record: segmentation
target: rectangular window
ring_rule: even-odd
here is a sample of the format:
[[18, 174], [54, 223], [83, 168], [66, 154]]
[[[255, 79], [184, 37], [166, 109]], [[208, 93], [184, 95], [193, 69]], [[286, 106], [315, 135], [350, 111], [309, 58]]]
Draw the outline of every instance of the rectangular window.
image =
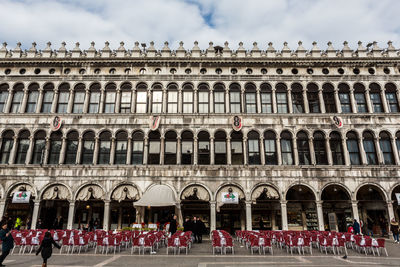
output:
[[81, 91], [77, 91], [76, 93], [75, 91], [74, 98], [73, 113], [83, 113], [83, 110], [85, 98], [85, 92]]
[[1, 149], [1, 164], [7, 164], [9, 160], [10, 153], [12, 149], [13, 145], [13, 139], [3, 139], [3, 141]]
[[146, 113], [147, 111], [147, 92], [145, 91], [138, 91], [136, 97], [136, 113]]
[[277, 163], [277, 158], [276, 151], [275, 140], [270, 139], [266, 139], [264, 140], [265, 150], [265, 157], [266, 165], [276, 165]]
[[312, 113], [320, 113], [319, 98], [318, 92], [307, 92], [307, 95], [309, 107], [309, 112]]
[[330, 142], [330, 146], [332, 153], [333, 165], [343, 165], [344, 163], [343, 155], [342, 150], [342, 146], [340, 141], [331, 139]]
[[165, 151], [164, 160], [164, 164], [176, 164], [177, 142], [176, 144], [176, 141], [165, 141]]
[[5, 108], [8, 96], [8, 91], [0, 91], [0, 113], [3, 113]]
[[38, 91], [33, 91], [29, 93], [28, 98], [26, 110], [26, 113], [35, 113], [36, 111], [36, 107], [38, 99], [39, 93]]
[[63, 91], [59, 93], [58, 103], [57, 112], [58, 113], [67, 113], [68, 104], [69, 96], [69, 92], [65, 91]]
[[339, 97], [341, 105], [342, 113], [350, 113], [352, 112], [351, 108], [350, 97], [348, 93], [339, 93]]
[[94, 141], [92, 140], [85, 140], [83, 144], [82, 159], [82, 164], [93, 164], [94, 143]]
[[336, 109], [335, 101], [334, 92], [323, 92], [323, 100], [324, 98], [325, 109], [326, 113], [335, 113], [337, 112]]
[[182, 154], [181, 163], [184, 165], [188, 165], [192, 164], [193, 146], [193, 142], [191, 141], [182, 141], [181, 148], [181, 156]]
[[392, 165], [394, 164], [394, 160], [392, 150], [391, 143], [389, 140], [385, 139], [381, 139], [380, 142], [380, 146], [383, 156], [384, 160], [384, 164], [387, 165]]
[[159, 165], [160, 163], [160, 141], [150, 141], [149, 144], [149, 151], [148, 164], [155, 165]]
[[226, 164], [226, 142], [224, 141], [215, 141], [215, 164], [217, 165], [221, 165]]
[[380, 93], [370, 93], [370, 97], [372, 104], [374, 113], [382, 113], [383, 111], [382, 103], [380, 95]]
[[261, 101], [262, 113], [272, 113], [272, 98], [271, 93], [261, 93]]
[[68, 140], [67, 143], [65, 159], [65, 164], [75, 164], [76, 162], [76, 158], [78, 145], [78, 141], [76, 140]]
[[127, 141], [123, 140], [117, 140], [115, 144], [115, 161], [114, 159], [115, 164], [126, 164], [127, 152]]
[[210, 145], [209, 141], [199, 141], [198, 144], [198, 150], [199, 148], [198, 154], [199, 152], [198, 163], [200, 165], [206, 165], [210, 164]]
[[193, 91], [183, 91], [183, 113], [193, 113]]
[[162, 113], [162, 108], [163, 92], [161, 91], [153, 91], [152, 96], [152, 113]]
[[132, 154], [131, 163], [134, 165], [139, 165], [143, 164], [143, 141], [141, 141], [135, 140], [137, 141], [133, 141], [132, 144], [133, 148], [132, 149]]
[[304, 105], [303, 96], [302, 92], [292, 92], [292, 96], [293, 108], [293, 113], [304, 113], [304, 109], [303, 107]]
[[170, 113], [177, 113], [178, 111], [177, 106], [178, 108], [178, 92], [176, 91], [168, 91], [168, 101], [167, 112]]
[[58, 164], [59, 162], [59, 158], [61, 149], [62, 141], [60, 140], [52, 140], [50, 145], [49, 158], [48, 163], [51, 164]]
[[101, 95], [100, 92], [91, 92], [90, 96], [89, 109], [88, 113], [98, 113], [99, 111], [100, 95]]
[[32, 164], [42, 164], [44, 159], [45, 141], [46, 140], [40, 139], [36, 140], [35, 140], [33, 152], [32, 159]]
[[370, 165], [377, 165], [377, 159], [375, 147], [374, 142], [373, 140], [363, 140], [364, 150], [366, 154], [367, 159], [367, 163]]
[[239, 92], [233, 92], [231, 91], [229, 95], [230, 95], [230, 112], [233, 113], [241, 113], [241, 93]]
[[241, 141], [231, 141], [231, 160], [233, 165], [239, 165], [243, 164], [243, 145]]
[[121, 94], [120, 112], [121, 113], [130, 113], [131, 111], [131, 92], [129, 91], [122, 91]]
[[250, 140], [252, 139], [248, 140], [248, 161], [250, 165], [257, 165], [261, 163], [260, 156], [259, 145], [259, 141], [257, 140]]
[[256, 100], [256, 93], [246, 93], [246, 112], [249, 113], [257, 113]]
[[299, 164], [302, 165], [310, 165], [311, 161], [310, 155], [309, 146], [308, 140], [301, 139], [297, 139], [297, 143], [299, 159]]
[[99, 149], [98, 164], [109, 164], [110, 162], [110, 155], [111, 141], [103, 140], [101, 140], [99, 145]]
[[214, 90], [214, 113], [225, 113], [225, 92], [220, 92], [216, 91], [216, 93]]
[[355, 140], [349, 139], [351, 140], [347, 140], [347, 146], [349, 154], [351, 165], [360, 165], [361, 163], [359, 152], [359, 148], [358, 145], [357, 140]]
[[199, 108], [198, 112], [201, 113], [209, 113], [209, 92], [207, 91], [199, 91], [199, 98], [198, 102]]
[[280, 113], [286, 113], [288, 112], [287, 103], [287, 94], [285, 93], [276, 93], [277, 103], [277, 112]]
[[389, 112], [391, 113], [395, 113], [399, 112], [399, 108], [397, 98], [395, 93], [386, 93], [386, 99], [388, 104]]
[[113, 113], [115, 112], [115, 108], [116, 92], [106, 92], [105, 103], [104, 113]]
[[292, 145], [292, 144], [291, 140], [283, 139], [281, 141], [282, 159], [282, 164], [285, 165], [293, 165]]
[[365, 97], [364, 93], [356, 93], [354, 94], [357, 105], [357, 112], [360, 113], [365, 113], [367, 112], [367, 108], [366, 104]]
[[10, 113], [18, 113], [21, 105], [24, 92], [20, 91], [15, 91], [12, 101], [11, 109]]
[[17, 153], [16, 160], [16, 164], [25, 164], [27, 152], [29, 148], [29, 143], [30, 143], [29, 139], [20, 139], [19, 141]]
[[43, 100], [41, 109], [41, 113], [50, 113], [51, 111], [53, 100], [54, 92], [52, 91], [44, 91]]

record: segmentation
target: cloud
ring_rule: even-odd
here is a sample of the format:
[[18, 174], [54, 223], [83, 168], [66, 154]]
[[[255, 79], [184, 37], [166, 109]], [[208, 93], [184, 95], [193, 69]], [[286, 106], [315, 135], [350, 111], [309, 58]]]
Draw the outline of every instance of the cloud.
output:
[[288, 41], [291, 49], [296, 49], [298, 40], [302, 40], [305, 47], [310, 49], [312, 41], [317, 41], [320, 48], [325, 50], [327, 41], [332, 41], [337, 50], [341, 48], [343, 41], [347, 40], [355, 50], [358, 40], [367, 43], [376, 40], [383, 49], [389, 40], [393, 40], [395, 46], [400, 47], [400, 21], [395, 19], [400, 8], [400, 1], [392, 0], [334, 0], [250, 0], [246, 2], [239, 0], [167, 0], [130, 1], [126, 0], [53, 0], [0, 0], [1, 19], [0, 30], [1, 41], [9, 43], [9, 48], [14, 48], [16, 42], [21, 41], [26, 50], [34, 40], [42, 50], [47, 41], [51, 41], [54, 49], [59, 49], [61, 41], [66, 41], [70, 49], [74, 47], [75, 42], [80, 42], [82, 49], [87, 49], [91, 41], [95, 41], [97, 50], [103, 48], [105, 41], [109, 41], [114, 49], [118, 47], [120, 41], [125, 41], [125, 48], [132, 48], [135, 41], [146, 42], [155, 41], [157, 49], [161, 49], [165, 40], [169, 42], [171, 48], [177, 48], [179, 41], [183, 40], [185, 49], [192, 49], [194, 40], [198, 40], [201, 48], [206, 50], [209, 41], [221, 45], [228, 40], [231, 48], [236, 49], [240, 41], [244, 42], [246, 48], [250, 49], [255, 40], [261, 49], [266, 49], [268, 42], [273, 42], [276, 49], [281, 49], [283, 41]]

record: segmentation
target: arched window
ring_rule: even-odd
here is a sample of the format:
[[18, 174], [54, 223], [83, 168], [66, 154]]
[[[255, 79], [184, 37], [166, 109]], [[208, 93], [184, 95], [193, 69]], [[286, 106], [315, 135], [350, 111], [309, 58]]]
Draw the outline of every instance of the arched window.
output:
[[376, 113], [382, 113], [383, 111], [382, 101], [380, 92], [381, 88], [379, 84], [375, 83], [371, 83], [369, 86], [370, 90], [370, 95], [371, 103], [373, 108], [373, 112]]
[[98, 164], [109, 164], [110, 162], [111, 141], [111, 133], [107, 131], [105, 131], [101, 133], [99, 137], [99, 149], [98, 160]]
[[183, 87], [183, 108], [183, 113], [193, 113], [193, 89], [192, 85], [188, 84], [185, 84]]
[[354, 87], [354, 96], [356, 101], [357, 107], [357, 112], [360, 113], [366, 113], [368, 112], [366, 103], [365, 94], [365, 87], [364, 85], [360, 83], [356, 83], [353, 87]]
[[257, 165], [261, 164], [260, 151], [259, 140], [259, 136], [258, 132], [254, 131], [252, 131], [248, 133], [248, 164], [251, 165]]
[[167, 89], [167, 102], [168, 100], [167, 111], [169, 113], [177, 113], [178, 111], [178, 88], [176, 84], [170, 84]]
[[46, 136], [46, 133], [43, 131], [38, 131], [37, 133], [36, 131], [34, 138], [34, 142], [33, 153], [31, 161], [32, 164], [42, 164], [44, 159], [45, 146], [46, 142], [45, 140]]
[[[223, 85], [219, 83], [214, 86], [213, 94], [214, 96], [214, 113], [225, 113], [225, 89]], [[232, 110], [231, 111], [232, 113]]]
[[125, 131], [121, 131], [116, 134], [115, 147], [115, 156], [114, 163], [117, 164], [126, 164], [127, 154], [127, 144], [128, 136], [126, 132]]
[[30, 133], [30, 132], [26, 130], [25, 130], [21, 132], [20, 133], [18, 138], [17, 151], [15, 163], [18, 164], [25, 164], [26, 160], [27, 152], [29, 148], [30, 140], [29, 141]]
[[94, 150], [95, 140], [95, 136], [93, 132], [88, 132], [83, 135], [82, 158], [81, 159], [81, 161], [82, 164], [93, 164]]
[[38, 88], [39, 90], [39, 85], [36, 83], [32, 83], [34, 84], [29, 85], [28, 90], [28, 96], [26, 108], [25, 112], [28, 113], [35, 113], [36, 111], [37, 104], [39, 93]]
[[364, 150], [366, 154], [367, 162], [368, 165], [377, 165], [378, 163], [375, 144], [374, 139], [374, 137], [372, 133], [368, 131], [367, 131], [363, 133], [363, 142]]
[[350, 161], [351, 165], [359, 165], [361, 164], [360, 153], [357, 136], [355, 132], [350, 132], [346, 134], [347, 140], [347, 148], [349, 153]]
[[191, 165], [193, 162], [193, 133], [189, 131], [184, 131], [181, 136], [182, 143], [181, 146], [181, 163], [184, 165]]
[[11, 151], [13, 146], [14, 140], [13, 141], [14, 136], [14, 132], [10, 130], [8, 130], [4, 132], [2, 136], [1, 155], [1, 164], [8, 164]]
[[131, 111], [131, 101], [132, 95], [131, 97], [132, 91], [132, 87], [130, 83], [125, 83], [121, 85], [121, 94], [120, 109], [120, 113], [130, 113]]
[[67, 134], [67, 135], [65, 160], [65, 164], [76, 164], [77, 157], [78, 143], [79, 139], [79, 135], [77, 131], [72, 131]]
[[231, 157], [232, 165], [242, 165], [243, 163], [243, 136], [242, 132], [237, 132], [233, 131], [231, 134]]
[[350, 89], [348, 85], [344, 83], [340, 83], [338, 86], [339, 90], [339, 98], [341, 106], [342, 112], [343, 113], [351, 113], [352, 111], [350, 97]]
[[329, 83], [325, 83], [322, 87], [323, 91], [323, 96], [325, 107], [326, 114], [327, 113], [336, 113], [337, 111], [335, 101], [334, 93], [334, 89], [333, 85]]
[[264, 134], [264, 138], [265, 156], [265, 161], [266, 165], [277, 165], [277, 160], [276, 141], [276, 136], [274, 132], [272, 131], [266, 131]]
[[277, 113], [288, 113], [288, 109], [287, 92], [287, 87], [286, 85], [282, 83], [278, 83], [276, 86], [276, 97], [277, 109]]
[[100, 100], [101, 93], [100, 91], [101, 87], [100, 84], [96, 83], [90, 86], [90, 95], [89, 108], [88, 113], [97, 113], [99, 112]]
[[303, 89], [300, 83], [295, 83], [291, 85], [291, 91], [293, 107], [293, 113], [304, 113], [304, 108]]
[[223, 131], [219, 131], [215, 133], [215, 145], [214, 143], [215, 151], [215, 164], [218, 165], [223, 165], [227, 164], [226, 144], [226, 133]]
[[72, 112], [78, 114], [83, 113], [84, 104], [85, 100], [85, 85], [81, 83], [77, 85], [76, 85], [74, 89], [74, 97], [73, 108]]
[[11, 104], [11, 108], [10, 113], [18, 113], [20, 110], [24, 92], [23, 93], [24, 85], [21, 83], [17, 83], [19, 84], [14, 85], [13, 91], [13, 95]]
[[164, 164], [168, 165], [172, 165], [177, 164], [177, 136], [176, 132], [172, 131], [168, 131], [165, 135], [165, 147], [164, 160]]
[[44, 85], [43, 90], [43, 97], [41, 109], [41, 113], [49, 113], [51, 112], [54, 95], [54, 86], [52, 83], [48, 83]]
[[260, 87], [261, 99], [261, 112], [264, 113], [272, 113], [272, 90], [271, 85], [267, 83], [263, 83]]
[[0, 113], [6, 112], [5, 111], [6, 103], [8, 98], [8, 94], [9, 86], [8, 84], [1, 84], [0, 87]]
[[318, 86], [314, 83], [310, 83], [308, 84], [307, 85], [307, 96], [309, 107], [309, 112], [312, 113], [320, 113], [320, 105], [318, 91]]
[[324, 165], [328, 164], [327, 157], [327, 153], [325, 143], [325, 136], [323, 132], [319, 131], [318, 131], [314, 133], [313, 137], [313, 141], [315, 156], [317, 166], [318, 165]]
[[332, 132], [330, 135], [330, 141], [329, 139], [331, 151], [332, 155], [333, 165], [344, 165], [343, 152], [342, 142], [340, 134], [337, 132]]
[[297, 144], [299, 159], [299, 164], [302, 165], [309, 165], [311, 164], [311, 160], [310, 153], [308, 136], [306, 132], [302, 131], [298, 133], [297, 134]]
[[163, 95], [162, 86], [159, 84], [154, 84], [152, 88], [152, 113], [162, 113], [162, 109]]
[[398, 101], [396, 94], [396, 85], [395, 85], [392, 83], [387, 83], [385, 86], [385, 95], [389, 111], [389, 113], [395, 113], [399, 112], [399, 108]]
[[393, 165], [394, 163], [394, 158], [391, 144], [390, 135], [386, 132], [381, 132], [379, 136], [380, 137], [380, 141], [379, 142], [381, 151], [383, 156], [385, 166], [386, 165]]
[[149, 133], [149, 149], [148, 164], [153, 165], [159, 165], [160, 163], [160, 133], [157, 131], [153, 131]]
[[69, 92], [70, 86], [68, 83], [64, 83], [59, 86], [58, 102], [57, 109], [57, 113], [67, 113], [69, 97]]
[[209, 113], [209, 86], [203, 83], [198, 86], [198, 112], [201, 113]]
[[107, 84], [105, 88], [105, 96], [104, 109], [104, 113], [114, 113], [115, 111], [116, 93], [116, 85], [113, 83], [109, 83], [111, 84]]
[[136, 113], [146, 113], [147, 111], [147, 85], [143, 83], [140, 83], [136, 88], [137, 92], [136, 93]]
[[144, 139], [144, 135], [141, 131], [137, 131], [133, 133], [132, 140], [132, 149], [131, 164], [135, 165], [139, 165], [143, 164], [143, 157]]
[[282, 164], [285, 165], [293, 165], [293, 154], [292, 137], [291, 133], [287, 131], [283, 131], [281, 134], [281, 144]]
[[255, 85], [251, 83], [249, 83], [245, 85], [245, 101], [246, 107], [245, 105], [246, 111], [246, 113], [257, 113], [257, 106], [256, 89]]
[[201, 131], [198, 135], [198, 164], [201, 165], [209, 165], [210, 163], [210, 137], [209, 133], [205, 131]]
[[397, 132], [396, 133], [396, 142], [397, 152], [400, 158], [400, 131], [399, 131]]
[[49, 155], [48, 164], [58, 164], [59, 162], [61, 148], [62, 142], [62, 134], [59, 132], [53, 132], [50, 137], [50, 148]]

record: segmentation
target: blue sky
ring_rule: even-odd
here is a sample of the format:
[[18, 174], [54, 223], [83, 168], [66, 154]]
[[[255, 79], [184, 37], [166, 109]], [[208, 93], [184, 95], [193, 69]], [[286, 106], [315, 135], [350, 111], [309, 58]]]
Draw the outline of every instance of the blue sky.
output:
[[67, 48], [73, 48], [76, 42], [80, 42], [82, 49], [87, 49], [92, 41], [96, 41], [96, 49], [103, 49], [105, 41], [109, 41], [111, 48], [118, 49], [120, 41], [124, 41], [127, 49], [131, 49], [136, 41], [148, 43], [153, 40], [157, 49], [162, 49], [166, 40], [172, 49], [177, 48], [180, 41], [183, 41], [185, 49], [192, 49], [194, 41], [198, 41], [201, 49], [206, 49], [210, 41], [221, 46], [227, 40], [231, 49], [236, 49], [241, 40], [247, 49], [251, 49], [254, 41], [258, 42], [258, 48], [266, 50], [268, 42], [273, 42], [276, 49], [282, 49], [284, 40], [288, 42], [291, 49], [296, 49], [298, 40], [302, 40], [305, 47], [310, 50], [312, 41], [317, 41], [320, 48], [325, 50], [327, 41], [332, 41], [335, 49], [341, 49], [344, 41], [348, 41], [352, 48], [356, 50], [359, 39], [365, 44], [376, 40], [381, 48], [385, 48], [390, 39], [396, 48], [400, 48], [400, 22], [398, 15], [400, 8], [400, 0], [244, 0], [111, 0], [0, 0], [0, 41], [9, 43], [8, 49], [14, 48], [19, 40], [27, 50], [35, 40], [39, 49], [43, 49], [48, 41], [52, 42], [52, 49], [58, 49], [62, 41], [67, 42]]

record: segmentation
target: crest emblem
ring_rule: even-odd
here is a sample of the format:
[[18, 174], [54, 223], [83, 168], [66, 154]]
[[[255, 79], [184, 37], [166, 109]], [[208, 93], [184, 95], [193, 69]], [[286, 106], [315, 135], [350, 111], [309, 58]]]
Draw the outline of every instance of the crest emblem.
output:
[[160, 116], [151, 116], [150, 119], [149, 124], [150, 130], [152, 130], [153, 131], [158, 129], [160, 122], [161, 119]]
[[242, 128], [242, 118], [238, 116], [234, 116], [232, 119], [232, 126], [233, 130], [238, 131], [240, 131]]
[[61, 128], [62, 124], [61, 118], [59, 116], [55, 116], [51, 122], [50, 125], [51, 130], [53, 131], [57, 131]]
[[334, 124], [337, 128], [341, 128], [343, 127], [343, 123], [341, 117], [335, 116], [334, 115], [332, 119]]

